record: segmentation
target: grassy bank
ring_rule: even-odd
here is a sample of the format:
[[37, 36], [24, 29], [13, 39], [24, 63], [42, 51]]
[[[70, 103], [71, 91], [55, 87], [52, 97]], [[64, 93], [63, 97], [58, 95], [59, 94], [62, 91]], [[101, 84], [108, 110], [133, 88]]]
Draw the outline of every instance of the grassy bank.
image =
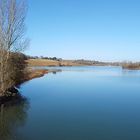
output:
[[42, 59], [30, 59], [26, 60], [26, 61], [29, 67], [30, 66], [84, 66], [99, 65], [106, 65], [106, 63], [99, 62], [95, 61], [85, 60], [62, 60], [60, 61], [56, 60]]
[[43, 76], [48, 73], [48, 70], [42, 69], [28, 69], [25, 73], [25, 77], [24, 78], [21, 82], [21, 83], [31, 80], [35, 78], [38, 78]]
[[29, 67], [30, 66], [81, 66], [82, 64], [77, 63], [71, 60], [64, 60], [60, 61], [54, 60], [40, 59], [30, 59], [26, 60], [26, 61]]

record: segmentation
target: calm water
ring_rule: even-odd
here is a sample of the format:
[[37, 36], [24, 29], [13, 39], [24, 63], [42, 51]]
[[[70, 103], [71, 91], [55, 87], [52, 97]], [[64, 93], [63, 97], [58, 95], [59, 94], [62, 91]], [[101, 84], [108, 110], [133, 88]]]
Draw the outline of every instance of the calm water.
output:
[[61, 68], [63, 72], [59, 72], [55, 74], [49, 74], [41, 78], [30, 81], [21, 86], [21, 94], [27, 97], [27, 101], [19, 105], [15, 106], [5, 109], [4, 114], [5, 118], [3, 118], [0, 128], [1, 133], [5, 133], [5, 138], [1, 139], [0, 140], [69, 140], [140, 140], [140, 71], [133, 71], [123, 70], [119, 67], [64, 67], [66, 68]]

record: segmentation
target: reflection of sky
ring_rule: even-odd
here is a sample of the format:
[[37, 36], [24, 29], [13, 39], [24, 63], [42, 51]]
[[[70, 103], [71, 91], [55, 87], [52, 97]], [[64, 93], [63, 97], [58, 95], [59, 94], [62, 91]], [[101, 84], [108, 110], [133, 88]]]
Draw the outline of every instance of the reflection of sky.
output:
[[50, 140], [66, 140], [66, 138], [73, 140], [117, 140], [115, 139], [124, 140], [139, 140], [140, 138], [139, 131], [140, 133], [140, 71], [131, 71], [123, 70], [119, 67], [62, 67], [63, 71], [56, 74], [46, 74], [46, 76], [36, 79], [30, 81], [26, 83], [21, 88], [22, 94], [30, 98], [31, 109], [28, 112], [28, 119], [25, 125], [21, 130], [20, 133], [30, 140], [34, 140], [42, 138]]
[[92, 72], [92, 75], [99, 76], [140, 76], [140, 70], [130, 70], [122, 69], [121, 67], [115, 66], [79, 66], [81, 67], [77, 66], [73, 66], [71, 67], [34, 67], [32, 68], [39, 69], [45, 69], [43, 68], [50, 70], [56, 70], [54, 69], [62, 70], [64, 72], [69, 71], [73, 72], [71, 71], [78, 72]]

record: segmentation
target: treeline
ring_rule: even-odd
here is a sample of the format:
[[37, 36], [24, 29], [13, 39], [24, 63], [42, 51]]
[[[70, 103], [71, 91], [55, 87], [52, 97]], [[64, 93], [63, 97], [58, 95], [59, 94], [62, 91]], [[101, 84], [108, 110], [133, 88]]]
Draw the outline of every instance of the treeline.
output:
[[73, 62], [75, 63], [89, 65], [97, 65], [95, 64], [105, 65], [107, 63], [98, 61], [92, 60], [88, 60], [80, 59], [78, 60], [74, 60]]
[[26, 59], [44, 59], [51, 60], [62, 61], [63, 59], [62, 58], [52, 57], [39, 56], [32, 56], [26, 55]]

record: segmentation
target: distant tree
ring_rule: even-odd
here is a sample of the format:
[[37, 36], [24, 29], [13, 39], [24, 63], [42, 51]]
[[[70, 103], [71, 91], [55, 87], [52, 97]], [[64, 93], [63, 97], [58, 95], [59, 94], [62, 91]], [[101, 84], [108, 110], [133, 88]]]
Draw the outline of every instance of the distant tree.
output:
[[55, 57], [53, 57], [52, 60], [57, 60], [57, 58]]

